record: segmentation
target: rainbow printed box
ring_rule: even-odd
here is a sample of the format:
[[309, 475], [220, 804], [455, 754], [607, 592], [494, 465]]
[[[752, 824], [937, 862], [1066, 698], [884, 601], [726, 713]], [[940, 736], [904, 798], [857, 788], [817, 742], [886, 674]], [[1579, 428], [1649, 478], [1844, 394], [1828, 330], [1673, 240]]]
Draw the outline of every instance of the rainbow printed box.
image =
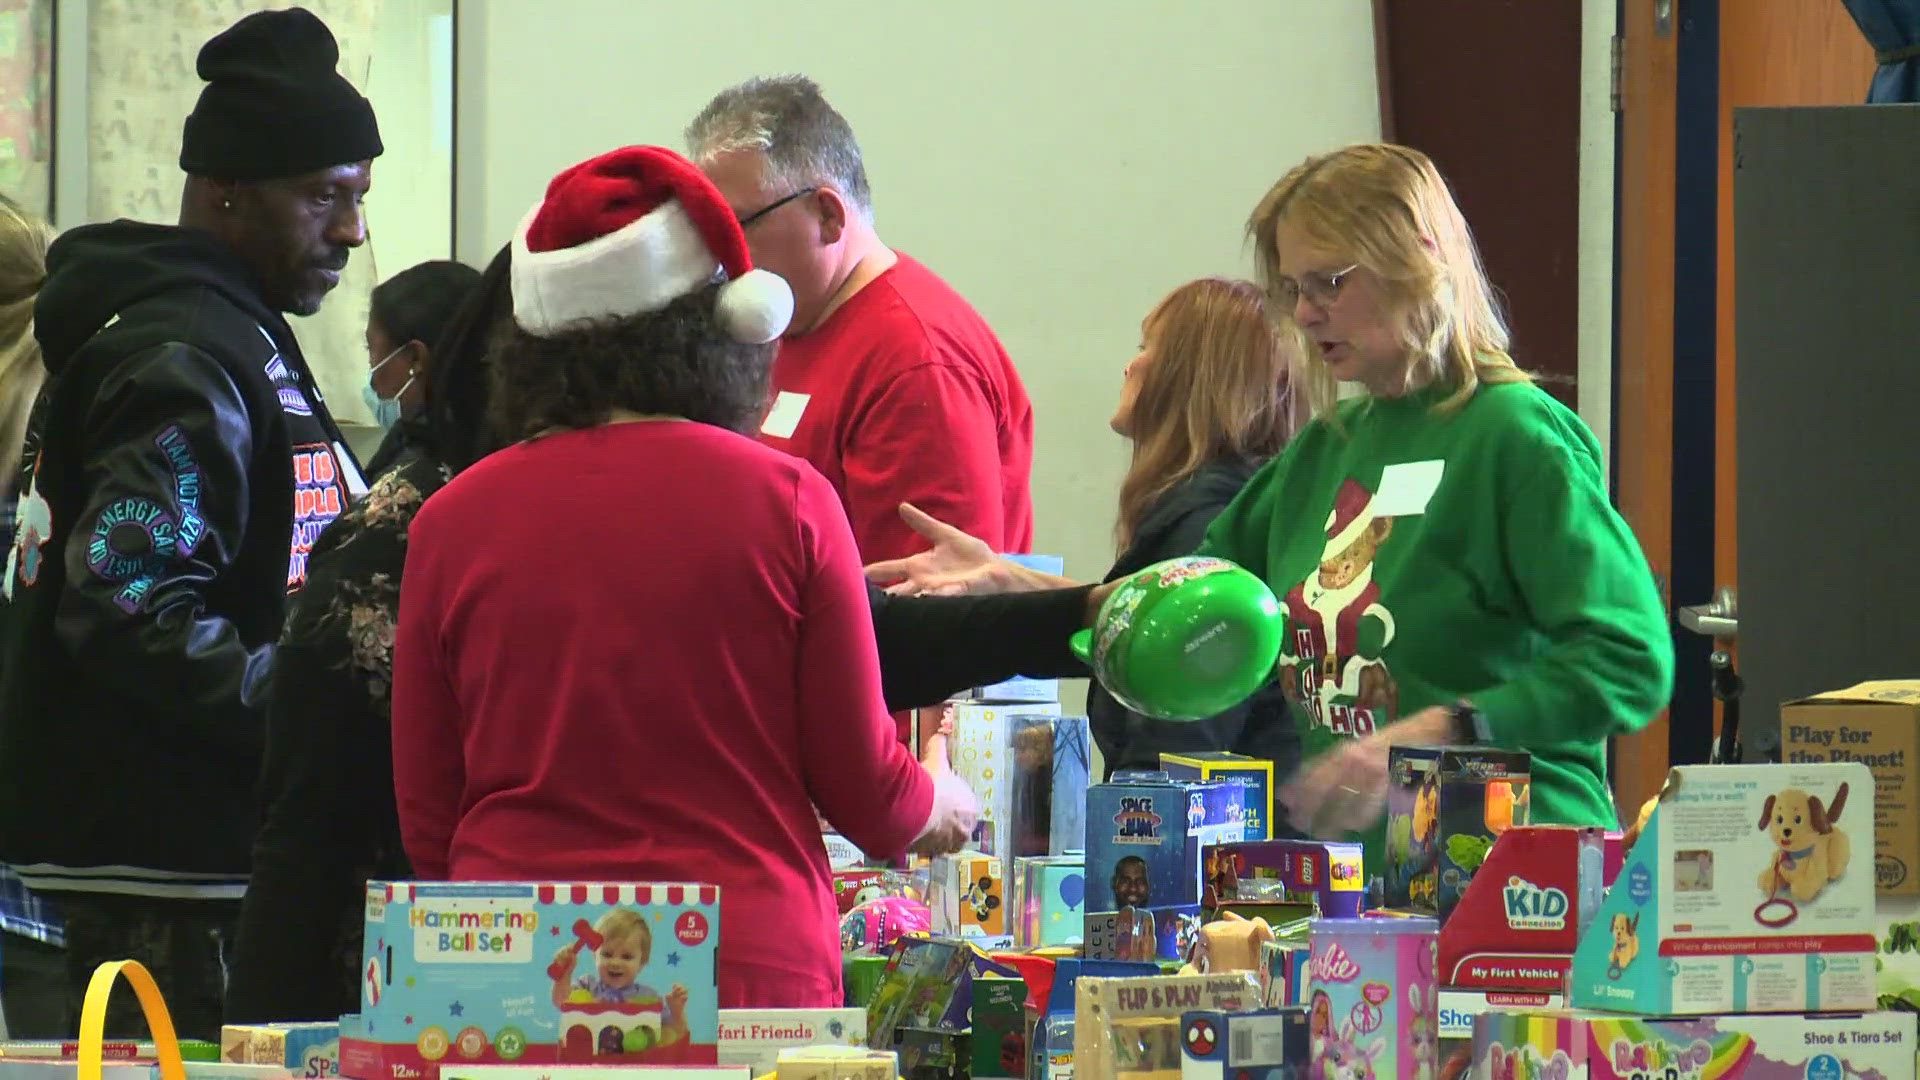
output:
[[1656, 1019], [1561, 1012], [1483, 1014], [1475, 1022], [1471, 1076], [1505, 1080], [1552, 1077], [1558, 1080], [1694, 1080], [1751, 1080], [1873, 1077], [1879, 1080], [1916, 1080], [1916, 1014], [1904, 1012], [1804, 1015], [1742, 1015]]
[[1655, 809], [1574, 952], [1568, 998], [1572, 1008], [1657, 1016], [1854, 1011], [1875, 1008], [1875, 869], [1873, 857], [1873, 779], [1868, 767], [1859, 763], [1682, 766], [1671, 770]]
[[715, 961], [719, 929], [719, 889], [695, 884], [575, 883], [372, 883], [368, 884], [361, 1013], [341, 1031], [341, 1073], [353, 1080], [435, 1080], [446, 1065], [711, 1065], [717, 1061], [717, 997]]

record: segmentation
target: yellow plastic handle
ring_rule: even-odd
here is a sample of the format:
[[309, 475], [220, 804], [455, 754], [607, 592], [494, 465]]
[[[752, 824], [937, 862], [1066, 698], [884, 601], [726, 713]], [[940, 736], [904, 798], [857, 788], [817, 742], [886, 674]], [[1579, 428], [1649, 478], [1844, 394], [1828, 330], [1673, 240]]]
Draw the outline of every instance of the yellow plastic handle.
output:
[[77, 1080], [102, 1080], [106, 1008], [118, 978], [123, 976], [136, 993], [158, 1053], [161, 1080], [185, 1080], [186, 1073], [171, 1015], [160, 991], [149, 971], [137, 961], [128, 960], [100, 964], [92, 976], [84, 999], [80, 1023]]

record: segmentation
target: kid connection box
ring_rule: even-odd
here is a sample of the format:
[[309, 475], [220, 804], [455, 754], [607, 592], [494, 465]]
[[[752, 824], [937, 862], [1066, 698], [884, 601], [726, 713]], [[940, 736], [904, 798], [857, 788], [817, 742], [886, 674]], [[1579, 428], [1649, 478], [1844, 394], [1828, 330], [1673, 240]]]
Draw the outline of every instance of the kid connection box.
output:
[[1573, 1007], [1656, 1015], [1859, 1010], [1875, 1006], [1873, 782], [1867, 766], [1852, 764], [1687, 766], [1673, 769], [1650, 820], [1575, 951], [1570, 996]]
[[373, 883], [368, 884], [361, 1016], [353, 1033], [342, 1032], [342, 1072], [362, 1080], [434, 1076], [441, 1065], [514, 1064], [678, 1065], [715, 1063], [717, 1047], [716, 949], [719, 927], [719, 889], [691, 884]]

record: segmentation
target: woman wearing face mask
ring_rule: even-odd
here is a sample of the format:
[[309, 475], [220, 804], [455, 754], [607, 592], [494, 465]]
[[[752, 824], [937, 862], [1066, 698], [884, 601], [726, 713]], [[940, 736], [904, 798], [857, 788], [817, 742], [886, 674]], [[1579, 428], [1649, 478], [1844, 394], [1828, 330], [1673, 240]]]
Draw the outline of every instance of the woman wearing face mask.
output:
[[418, 264], [392, 277], [373, 290], [365, 333], [370, 366], [368, 383], [362, 388], [363, 403], [386, 435], [365, 469], [369, 483], [395, 465], [420, 439], [419, 415], [433, 342], [438, 342], [448, 323], [480, 281], [480, 272], [454, 261], [437, 260]]

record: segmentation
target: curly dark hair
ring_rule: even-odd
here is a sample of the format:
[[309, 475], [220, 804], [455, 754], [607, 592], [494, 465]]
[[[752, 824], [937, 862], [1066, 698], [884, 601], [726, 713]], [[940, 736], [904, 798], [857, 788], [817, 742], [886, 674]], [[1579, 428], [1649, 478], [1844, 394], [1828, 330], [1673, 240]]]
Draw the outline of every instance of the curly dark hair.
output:
[[542, 338], [515, 327], [493, 359], [492, 413], [497, 430], [518, 439], [552, 429], [581, 429], [604, 423], [615, 410], [682, 417], [745, 434], [753, 433], [765, 407], [775, 346], [734, 342], [715, 319], [716, 284], [678, 298], [660, 311], [595, 321]]

